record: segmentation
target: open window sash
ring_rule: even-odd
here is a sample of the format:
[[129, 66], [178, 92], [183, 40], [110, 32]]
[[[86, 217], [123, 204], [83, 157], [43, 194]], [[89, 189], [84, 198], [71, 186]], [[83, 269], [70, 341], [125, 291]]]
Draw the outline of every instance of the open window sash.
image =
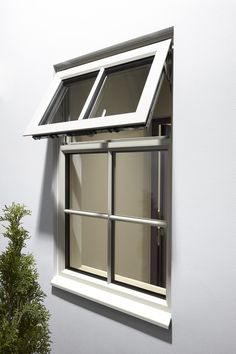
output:
[[[57, 72], [48, 91], [35, 114], [32, 120], [24, 133], [25, 136], [31, 136], [35, 138], [63, 135], [67, 135], [78, 134], [82, 132], [135, 126], [145, 126], [147, 122], [154, 98], [157, 91], [171, 42], [170, 39], [164, 41], [149, 45], [95, 61]], [[103, 112], [100, 116], [94, 118], [89, 116], [95, 105], [101, 92], [106, 76], [106, 71], [116, 67], [128, 64], [132, 67], [132, 63], [136, 63], [146, 58], [153, 58], [141, 93], [135, 111], [123, 113], [107, 115]], [[62, 104], [62, 102], [67, 92], [67, 81], [77, 82], [87, 75], [94, 75], [94, 80], [86, 97], [83, 98], [81, 109], [77, 117], [72, 120], [65, 120], [61, 122], [53, 122], [53, 118], [57, 110]], [[116, 101], [116, 96], [112, 98]]]

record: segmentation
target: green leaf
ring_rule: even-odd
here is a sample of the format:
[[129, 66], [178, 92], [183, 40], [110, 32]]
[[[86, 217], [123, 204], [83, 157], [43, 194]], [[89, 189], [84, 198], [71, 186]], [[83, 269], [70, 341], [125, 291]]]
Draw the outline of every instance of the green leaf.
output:
[[21, 222], [23, 217], [32, 214], [24, 205], [13, 203], [9, 206], [5, 206], [0, 221], [4, 222], [4, 231], [3, 236], [9, 239], [8, 244], [5, 250], [0, 256], [0, 354], [45, 354], [50, 353], [50, 340], [49, 321], [50, 315], [43, 302], [46, 295], [43, 292], [38, 282], [38, 274], [35, 261], [33, 255], [23, 253], [22, 250], [26, 245], [26, 240], [30, 237], [28, 231], [24, 229]]

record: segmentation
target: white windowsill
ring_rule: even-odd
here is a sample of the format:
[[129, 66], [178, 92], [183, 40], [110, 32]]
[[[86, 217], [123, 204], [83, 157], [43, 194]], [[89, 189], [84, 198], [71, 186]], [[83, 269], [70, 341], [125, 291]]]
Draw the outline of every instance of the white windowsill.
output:
[[81, 274], [65, 269], [59, 274], [55, 275], [51, 282], [52, 286], [56, 287], [104, 305], [120, 311], [164, 328], [168, 329], [171, 321], [171, 314], [167, 305], [167, 301], [162, 299], [114, 284], [107, 284], [105, 281]]

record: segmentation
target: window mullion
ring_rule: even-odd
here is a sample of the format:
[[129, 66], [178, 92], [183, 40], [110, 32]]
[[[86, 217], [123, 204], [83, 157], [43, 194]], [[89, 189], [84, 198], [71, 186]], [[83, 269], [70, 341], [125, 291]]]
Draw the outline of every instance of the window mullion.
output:
[[[65, 226], [64, 224], [65, 230], [65, 267], [68, 268], [70, 264], [70, 215], [65, 213]], [[68, 208], [69, 208], [70, 204], [70, 183], [69, 185], [70, 177], [70, 163], [69, 156], [65, 156], [65, 207]]]
[[111, 218], [109, 217], [112, 215], [113, 211], [113, 199], [114, 182], [113, 178], [114, 174], [113, 172], [114, 166], [114, 158], [115, 158], [112, 152], [108, 150], [108, 234], [107, 232], [108, 237], [107, 258], [107, 282], [111, 284], [114, 274], [114, 239], [113, 226], [113, 222]]

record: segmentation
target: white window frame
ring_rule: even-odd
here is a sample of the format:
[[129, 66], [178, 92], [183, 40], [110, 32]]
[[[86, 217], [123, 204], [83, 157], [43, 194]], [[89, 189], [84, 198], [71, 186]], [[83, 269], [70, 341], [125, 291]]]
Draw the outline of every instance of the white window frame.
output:
[[[57, 72], [49, 89], [24, 134], [26, 136], [30, 135], [34, 137], [62, 135], [83, 131], [96, 130], [100, 130], [108, 128], [121, 127], [137, 125], [144, 125], [147, 123], [154, 98], [158, 87], [165, 62], [171, 43], [171, 38], [160, 42], [144, 46], [136, 49], [131, 50], [105, 58], [64, 70]], [[154, 57], [143, 91], [138, 104], [136, 112], [99, 117], [89, 119], [85, 119], [85, 114], [91, 102], [97, 95], [96, 89], [101, 81], [105, 69], [115, 66], [146, 58], [154, 55]], [[50, 124], [40, 125], [41, 122], [56, 93], [62, 88], [64, 80], [93, 72], [95, 71], [99, 72], [80, 115], [77, 120]]]
[[[113, 283], [98, 279], [88, 275], [82, 274], [66, 269], [65, 260], [65, 236], [64, 232], [65, 228], [65, 171], [66, 166], [65, 161], [65, 155], [69, 153], [92, 152], [97, 152], [107, 150], [123, 151], [129, 149], [143, 149], [168, 150], [168, 200], [170, 203], [171, 185], [171, 144], [170, 139], [163, 137], [150, 137], [146, 138], [142, 138], [76, 143], [61, 146], [59, 150], [58, 163], [58, 191], [57, 195], [58, 207], [57, 251], [56, 260], [56, 274], [51, 281], [52, 285], [80, 296], [107, 306], [164, 328], [169, 328], [171, 319], [170, 298], [170, 233], [171, 211], [168, 207], [167, 217], [163, 224], [166, 228], [167, 246], [166, 299], [164, 299], [122, 286]], [[111, 187], [108, 181], [108, 195]], [[108, 157], [108, 164], [111, 163]]]

